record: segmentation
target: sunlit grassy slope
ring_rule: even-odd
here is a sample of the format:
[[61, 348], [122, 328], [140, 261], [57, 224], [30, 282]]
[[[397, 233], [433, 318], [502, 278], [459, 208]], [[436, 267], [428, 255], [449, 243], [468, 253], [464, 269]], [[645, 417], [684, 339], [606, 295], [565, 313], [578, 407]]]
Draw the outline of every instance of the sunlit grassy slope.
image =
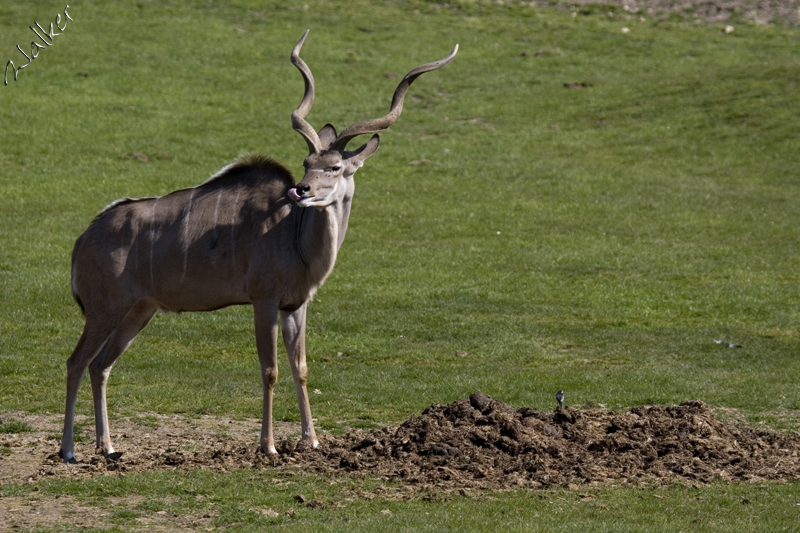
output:
[[[309, 119], [317, 128], [330, 121], [339, 127], [385, 113], [399, 76], [420, 64], [441, 58], [458, 42], [460, 53], [451, 65], [414, 82], [399, 122], [383, 135], [380, 151], [359, 171], [350, 228], [334, 271], [310, 307], [309, 355], [313, 413], [323, 428], [397, 422], [434, 403], [445, 403], [479, 390], [515, 405], [549, 407], [556, 389], [565, 389], [569, 405], [592, 401], [615, 407], [698, 398], [756, 416], [800, 408], [798, 168], [800, 164], [797, 29], [740, 25], [728, 35], [717, 26], [676, 23], [467, 2], [444, 8], [429, 2], [243, 1], [229, 2], [74, 2], [69, 9], [74, 22], [0, 93], [0, 410], [59, 411], [63, 408], [65, 361], [79, 338], [83, 320], [69, 289], [71, 246], [97, 212], [117, 197], [158, 195], [199, 183], [243, 152], [264, 152], [300, 172], [306, 144], [290, 127], [289, 115], [302, 98], [302, 80], [287, 58], [304, 29], [312, 29], [302, 53], [317, 79], [317, 100]], [[239, 307], [211, 314], [158, 315], [115, 367], [108, 393], [112, 414], [146, 411], [260, 416], [260, 390], [250, 308]], [[54, 19], [62, 3], [38, 2], [0, 5], [0, 60], [16, 60], [32, 35], [26, 26]], [[287, 365], [276, 397], [276, 418], [298, 418]], [[79, 401], [79, 413], [92, 413], [88, 383]], [[730, 350], [713, 342], [723, 339], [743, 346]]]

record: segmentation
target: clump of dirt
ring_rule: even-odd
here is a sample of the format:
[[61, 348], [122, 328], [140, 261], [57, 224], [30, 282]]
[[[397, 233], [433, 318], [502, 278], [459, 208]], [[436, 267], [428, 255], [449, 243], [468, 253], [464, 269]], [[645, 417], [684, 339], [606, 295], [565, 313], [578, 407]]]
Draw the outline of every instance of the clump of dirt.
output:
[[409, 484], [450, 488], [510, 489], [520, 487], [535, 488], [579, 482], [590, 484], [704, 482], [715, 480], [773, 480], [800, 479], [800, 436], [744, 429], [720, 422], [708, 405], [701, 401], [689, 401], [677, 406], [640, 406], [623, 413], [609, 412], [604, 409], [578, 409], [567, 407], [554, 412], [525, 408], [517, 409], [476, 392], [469, 398], [446, 405], [435, 405], [396, 428], [385, 428], [368, 432], [352, 432], [342, 437], [328, 436], [318, 450], [296, 451], [284, 459], [325, 473], [363, 473], [393, 478]]
[[[257, 450], [257, 421], [181, 420], [170, 426], [173, 417], [159, 418], [157, 429], [128, 422], [117, 448], [125, 452], [119, 461], [110, 461], [92, 453], [90, 442], [78, 443], [79, 465], [64, 465], [56, 455], [57, 442], [32, 435], [24, 448], [28, 462], [4, 456], [0, 461], [6, 481], [15, 468], [28, 465], [24, 476], [31, 481], [48, 477], [85, 477], [166, 469], [227, 471], [242, 468], [314, 471], [330, 475], [374, 476], [398, 482], [407, 489], [434, 489], [442, 491], [480, 489], [501, 490], [563, 486], [578, 483], [596, 485], [698, 483], [720, 480], [776, 481], [800, 478], [800, 435], [742, 428], [718, 420], [709, 406], [698, 399], [675, 406], [639, 406], [622, 413], [596, 408], [577, 409], [570, 406], [553, 411], [511, 407], [480, 392], [447, 405], [434, 405], [399, 426], [370, 430], [352, 430], [344, 435], [323, 435], [317, 450], [287, 437], [279, 443], [280, 455], [268, 458]], [[297, 435], [284, 427], [283, 436]]]

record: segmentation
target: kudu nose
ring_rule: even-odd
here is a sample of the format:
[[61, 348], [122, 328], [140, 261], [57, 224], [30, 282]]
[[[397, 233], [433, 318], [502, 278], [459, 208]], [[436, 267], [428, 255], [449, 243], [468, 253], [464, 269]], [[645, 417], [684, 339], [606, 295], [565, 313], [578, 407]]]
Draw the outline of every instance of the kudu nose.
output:
[[296, 187], [296, 191], [298, 195], [303, 196], [309, 191], [311, 187], [308, 185], [299, 185]]

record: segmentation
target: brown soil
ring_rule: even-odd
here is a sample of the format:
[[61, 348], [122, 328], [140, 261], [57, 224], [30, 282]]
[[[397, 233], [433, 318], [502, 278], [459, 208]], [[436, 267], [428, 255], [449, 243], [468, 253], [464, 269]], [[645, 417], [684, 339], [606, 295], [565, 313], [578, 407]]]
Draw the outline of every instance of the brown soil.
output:
[[[800, 479], [800, 435], [750, 429], [719, 421], [706, 403], [692, 400], [677, 406], [641, 406], [619, 413], [601, 408], [565, 408], [554, 411], [512, 407], [478, 392], [448, 405], [434, 405], [399, 426], [370, 430], [352, 430], [344, 435], [321, 435], [320, 447], [312, 450], [297, 440], [300, 428], [295, 424], [277, 425], [280, 455], [270, 458], [257, 451], [260, 421], [150, 415], [112, 421], [114, 443], [123, 454], [119, 461], [108, 461], [94, 452], [92, 419], [79, 418], [78, 464], [63, 464], [57, 454], [61, 416], [5, 413], [0, 418], [24, 421], [34, 428], [32, 432], [0, 435], [0, 531], [69, 524], [73, 526], [97, 525], [110, 517], [110, 510], [84, 505], [70, 496], [56, 499], [2, 496], [2, 485], [16, 483], [36, 484], [46, 479], [112, 476], [133, 472], [255, 469], [281, 476], [313, 471], [330, 476], [377, 477], [391, 484], [380, 494], [389, 499], [405, 499], [458, 492], [481, 498], [484, 490], [535, 489], [554, 486], [575, 488], [616, 485], [702, 484], [713, 480], [766, 482]], [[163, 513], [141, 518], [151, 530], [212, 528], [215, 513], [180, 516]], [[347, 501], [376, 495], [356, 490]], [[275, 510], [255, 510], [274, 516]]]
[[622, 413], [595, 408], [548, 411], [513, 407], [479, 393], [447, 405], [434, 405], [399, 426], [370, 430], [352, 430], [344, 435], [322, 435], [320, 447], [314, 450], [295, 440], [298, 428], [292, 424], [279, 427], [279, 457], [267, 457], [257, 451], [258, 420], [237, 421], [214, 418], [149, 417], [138, 422], [128, 419], [114, 421], [116, 447], [124, 454], [119, 461], [108, 461], [94, 453], [91, 437], [77, 444], [78, 465], [64, 465], [56, 455], [59, 417], [8, 416], [31, 423], [34, 432], [0, 436], [0, 484], [66, 477], [93, 477], [131, 472], [208, 469], [222, 472], [240, 468], [299, 469], [332, 475], [377, 476], [410, 487], [439, 490], [536, 488], [577, 483], [599, 485], [622, 484], [663, 484], [725, 480], [770, 481], [800, 479], [800, 435], [742, 428], [719, 421], [706, 403], [691, 400], [678, 406], [639, 406]]
[[474, 488], [500, 490], [568, 485], [572, 483], [599, 484], [667, 484], [679, 482], [708, 482], [716, 479], [758, 481], [800, 479], [800, 435], [743, 429], [719, 421], [707, 404], [694, 400], [674, 407], [641, 406], [624, 413], [609, 412], [604, 409], [577, 409], [568, 407], [554, 412], [525, 408], [515, 409], [478, 392], [469, 397], [445, 406], [435, 405], [396, 428], [391, 427], [367, 432], [354, 431], [342, 437], [327, 436], [318, 450], [303, 450], [281, 456], [279, 464], [291, 463], [330, 474], [377, 475], [424, 488], [453, 489]]

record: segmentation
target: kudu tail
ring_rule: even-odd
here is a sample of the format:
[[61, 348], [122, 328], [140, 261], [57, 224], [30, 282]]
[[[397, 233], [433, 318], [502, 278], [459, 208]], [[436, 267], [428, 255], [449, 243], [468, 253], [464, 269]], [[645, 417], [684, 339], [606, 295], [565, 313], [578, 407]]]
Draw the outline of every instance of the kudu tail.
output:
[[83, 303], [77, 291], [76, 282], [76, 260], [80, 239], [76, 244], [73, 250], [72, 256], [71, 271], [71, 285], [72, 293], [73, 297], [80, 308], [83, 315], [85, 316], [85, 308]]

